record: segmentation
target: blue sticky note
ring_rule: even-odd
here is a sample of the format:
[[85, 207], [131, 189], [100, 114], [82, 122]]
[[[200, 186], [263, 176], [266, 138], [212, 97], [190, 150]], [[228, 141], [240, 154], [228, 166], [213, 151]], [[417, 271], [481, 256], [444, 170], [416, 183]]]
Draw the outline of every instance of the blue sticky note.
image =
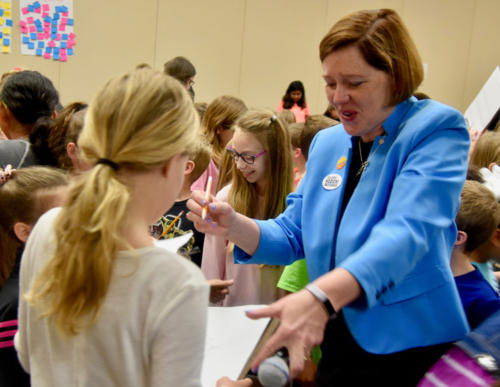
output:
[[37, 40], [37, 34], [35, 33], [31, 33], [30, 36], [31, 40]]
[[42, 23], [40, 19], [36, 19], [35, 21], [34, 19], [34, 24], [37, 26], [42, 26]]
[[61, 7], [62, 6], [56, 6], [55, 8], [55, 12], [62, 12]]
[[51, 30], [52, 33], [57, 33], [57, 25], [52, 25]]
[[68, 49], [67, 50], [67, 56], [72, 56], [73, 54], [73, 50], [74, 49], [70, 48]]
[[58, 23], [57, 19], [53, 18], [51, 23], [52, 25], [56, 25], [56, 27]]
[[74, 24], [74, 19], [70, 18], [68, 18], [67, 23], [67, 25], [73, 26]]
[[61, 48], [66, 48], [66, 42], [61, 42], [60, 45]]
[[3, 34], [0, 30], [0, 38], [2, 38]]
[[51, 53], [52, 52], [52, 48], [49, 46], [48, 45], [45, 49], [46, 54], [47, 53]]
[[60, 39], [64, 40], [68, 40], [68, 34], [62, 34], [62, 38]]
[[37, 28], [37, 32], [41, 32], [39, 33], [43, 32], [43, 28], [41, 26], [37, 26], [36, 30]]
[[33, 5], [28, 5], [28, 7], [27, 7], [29, 12], [34, 12], [34, 8]]
[[53, 56], [54, 61], [55, 60], [59, 60], [60, 58], [58, 54], [56, 55], [55, 53]]
[[10, 46], [10, 39], [6, 38], [4, 38], [3, 41], [3, 45], [6, 46]]
[[28, 45], [28, 48], [31, 49], [35, 49], [35, 44], [32, 42], [31, 41]]
[[13, 22], [12, 19], [7, 19], [5, 23], [7, 24], [5, 25], [11, 27], [13, 26]]
[[22, 39], [22, 43], [24, 44], [28, 44], [30, 40], [29, 39], [27, 36], [24, 36]]
[[62, 12], [68, 12], [68, 7], [66, 6], [61, 6]]
[[38, 48], [37, 50], [36, 48], [36, 55], [38, 56], [42, 56], [42, 49]]
[[43, 48], [45, 44], [45, 42], [43, 41], [38, 41], [38, 45], [37, 43], [38, 48]]
[[3, 8], [0, 8], [0, 16], [3, 16], [4, 12]]
[[53, 16], [53, 18], [54, 20], [58, 20], [60, 18], [60, 14], [59, 13], [55, 13]]
[[52, 33], [51, 35], [51, 39], [54, 40], [56, 40], [57, 36], [57, 34]]
[[51, 20], [50, 15], [49, 17], [48, 15], [44, 17], [44, 21], [48, 23], [51, 23], [52, 19]]
[[53, 51], [54, 53], [54, 55], [59, 55], [60, 49], [58, 47], [54, 47]]
[[39, 1], [35, 1], [33, 4], [34, 8], [40, 8], [41, 6], [40, 2]]

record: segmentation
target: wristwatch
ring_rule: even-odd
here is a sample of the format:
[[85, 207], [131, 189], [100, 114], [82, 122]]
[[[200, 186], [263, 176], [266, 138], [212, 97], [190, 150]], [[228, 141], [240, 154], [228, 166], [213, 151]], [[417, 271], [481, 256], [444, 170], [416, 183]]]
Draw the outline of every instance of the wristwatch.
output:
[[330, 318], [336, 316], [337, 314], [333, 306], [330, 302], [329, 299], [324, 291], [313, 283], [309, 283], [305, 288], [307, 290], [318, 300], [320, 301], [325, 308]]

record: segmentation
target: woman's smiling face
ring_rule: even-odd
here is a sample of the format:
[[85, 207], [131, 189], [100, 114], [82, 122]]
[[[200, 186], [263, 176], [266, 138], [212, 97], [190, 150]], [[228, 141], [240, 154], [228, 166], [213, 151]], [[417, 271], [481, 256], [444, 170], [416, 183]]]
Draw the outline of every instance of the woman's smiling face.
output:
[[391, 88], [390, 76], [385, 72], [377, 69], [367, 63], [356, 46], [352, 45], [334, 51], [326, 56], [322, 63], [323, 77], [326, 83], [326, 91], [327, 99], [335, 108], [346, 132], [354, 136], [361, 136], [364, 141], [372, 141], [375, 137], [384, 134], [383, 123], [395, 108], [387, 105]]

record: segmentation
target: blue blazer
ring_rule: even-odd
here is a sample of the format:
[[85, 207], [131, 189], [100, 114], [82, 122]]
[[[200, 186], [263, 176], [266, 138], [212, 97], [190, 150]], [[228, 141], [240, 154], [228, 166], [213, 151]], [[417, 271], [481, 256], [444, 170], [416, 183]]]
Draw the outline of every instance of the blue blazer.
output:
[[431, 100], [418, 101], [412, 97], [398, 105], [383, 125], [386, 134], [375, 139], [369, 157], [369, 162], [341, 218], [340, 211], [352, 153], [353, 138], [340, 125], [320, 131], [311, 144], [306, 174], [297, 192], [289, 195], [285, 212], [273, 220], [257, 221], [262, 235], [256, 253], [251, 257], [239, 249], [235, 248], [235, 262], [242, 263], [288, 264], [305, 256], [311, 282], [336, 267], [345, 268], [357, 279], [365, 295], [342, 310], [348, 327], [360, 346], [370, 353], [385, 354], [416, 347], [454, 341], [463, 338], [468, 331], [468, 326], [449, 265], [450, 256], [456, 237], [455, 218], [467, 169], [469, 137], [463, 116], [452, 108]]

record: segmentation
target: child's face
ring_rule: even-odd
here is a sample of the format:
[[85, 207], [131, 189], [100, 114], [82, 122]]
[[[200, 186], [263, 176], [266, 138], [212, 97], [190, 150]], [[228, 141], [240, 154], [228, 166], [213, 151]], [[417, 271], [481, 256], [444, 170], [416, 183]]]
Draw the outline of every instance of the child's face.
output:
[[290, 92], [290, 96], [293, 102], [297, 102], [301, 99], [302, 95], [302, 92], [298, 90], [297, 90]]
[[[248, 182], [256, 184], [261, 188], [265, 188], [267, 176], [267, 154], [265, 153], [254, 159], [254, 164], [247, 164], [240, 156], [235, 163], [237, 168]], [[266, 150], [254, 134], [237, 130], [234, 135], [232, 143], [232, 149], [239, 154], [256, 155]]]

